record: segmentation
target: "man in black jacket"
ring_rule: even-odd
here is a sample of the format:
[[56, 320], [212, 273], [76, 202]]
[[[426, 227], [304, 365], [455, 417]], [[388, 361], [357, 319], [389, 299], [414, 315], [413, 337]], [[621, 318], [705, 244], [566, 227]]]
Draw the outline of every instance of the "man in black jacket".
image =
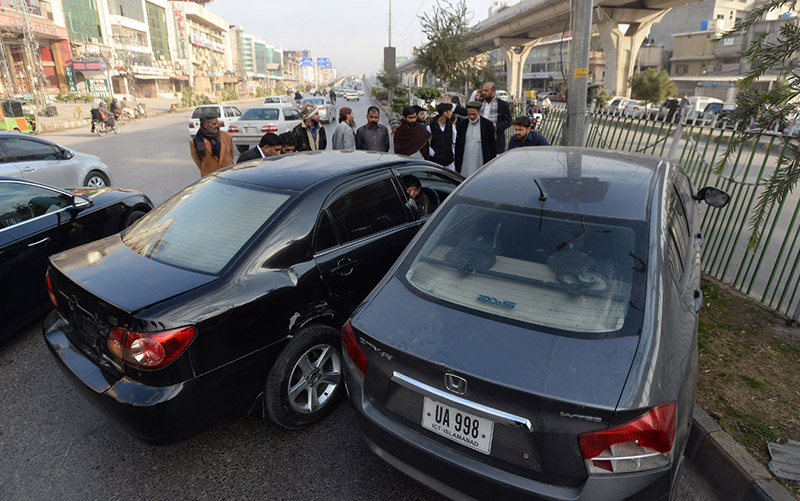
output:
[[456, 127], [455, 164], [455, 170], [467, 178], [482, 166], [496, 156], [496, 143], [493, 124], [487, 119], [480, 116], [481, 102], [473, 101], [466, 104], [468, 120], [461, 121]]
[[296, 144], [296, 151], [325, 150], [327, 146], [326, 130], [320, 126], [319, 109], [312, 102], [306, 102], [300, 111], [303, 121], [292, 129]]
[[457, 133], [451, 119], [452, 117], [451, 105], [446, 103], [440, 103], [437, 107], [438, 115], [427, 128], [431, 132], [430, 147], [429, 153], [432, 161], [451, 170], [454, 170], [454, 152]]
[[496, 137], [496, 153], [499, 154], [505, 152], [505, 130], [512, 125], [512, 118], [509, 105], [504, 101], [496, 97], [496, 85], [492, 82], [487, 82], [482, 89], [484, 103], [481, 111], [481, 115], [493, 123]]
[[259, 145], [246, 151], [240, 155], [236, 163], [240, 163], [252, 160], [264, 158], [269, 156], [280, 155], [282, 151], [283, 141], [276, 133], [269, 132], [262, 136]]

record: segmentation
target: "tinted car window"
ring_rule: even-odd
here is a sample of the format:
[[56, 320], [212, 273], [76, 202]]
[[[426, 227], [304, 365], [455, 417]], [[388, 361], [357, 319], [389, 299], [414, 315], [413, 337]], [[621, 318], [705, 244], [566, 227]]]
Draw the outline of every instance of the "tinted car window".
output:
[[391, 180], [387, 178], [355, 189], [340, 196], [330, 205], [329, 210], [339, 235], [344, 243], [373, 234], [400, 224], [407, 222], [406, 216], [396, 190]]
[[315, 250], [318, 252], [331, 248], [337, 245], [338, 243], [330, 216], [327, 211], [323, 211], [320, 218], [315, 240]]
[[408, 256], [399, 273], [402, 281], [419, 294], [486, 316], [527, 325], [558, 334], [600, 336], [637, 335], [641, 327], [646, 263], [646, 227], [641, 222], [582, 217], [555, 213], [547, 215], [535, 210], [463, 201], [449, 205]]
[[123, 235], [123, 240], [128, 247], [144, 257], [176, 266], [205, 273], [216, 274], [223, 269], [244, 245], [291, 195], [285, 192], [269, 190], [262, 187], [233, 182], [217, 177], [211, 177], [185, 189], [142, 218]]
[[220, 116], [220, 106], [203, 106], [195, 108], [191, 118], [198, 119], [205, 114], [210, 114], [219, 118]]
[[72, 197], [68, 195], [41, 187], [20, 183], [7, 182], [9, 183], [0, 183], [0, 228], [9, 227], [56, 210], [69, 206], [72, 202]]
[[279, 110], [275, 108], [253, 108], [245, 111], [240, 119], [245, 121], [248, 120], [262, 120], [267, 121], [278, 120], [279, 116]]
[[8, 150], [12, 157], [19, 161], [54, 160], [58, 159], [57, 151], [53, 146], [37, 141], [20, 138], [3, 138], [3, 144]]
[[291, 108], [284, 108], [283, 111], [285, 120], [289, 121], [290, 120], [300, 120], [301, 116], [299, 112], [295, 109]]

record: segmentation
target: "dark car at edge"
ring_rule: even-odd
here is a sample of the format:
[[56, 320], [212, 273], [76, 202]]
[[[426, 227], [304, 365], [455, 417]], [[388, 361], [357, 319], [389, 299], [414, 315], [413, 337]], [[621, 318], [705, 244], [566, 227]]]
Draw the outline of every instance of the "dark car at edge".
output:
[[454, 499], [663, 499], [674, 495], [691, 422], [697, 376], [697, 313], [700, 307], [700, 199], [719, 207], [727, 204], [728, 195], [712, 187], [695, 192], [681, 167], [654, 157], [588, 149], [539, 147], [515, 149], [502, 155], [467, 179], [449, 198], [343, 328], [345, 378], [350, 400], [368, 445], [381, 458], [413, 478]]
[[209, 175], [172, 197], [123, 233], [52, 257], [49, 272], [56, 309], [44, 322], [45, 342], [69, 378], [88, 399], [134, 436], [151, 443], [175, 442], [229, 417], [249, 414], [266, 417], [287, 428], [303, 428], [327, 415], [343, 391], [339, 332], [346, 318], [380, 280], [426, 220], [411, 202], [401, 177], [412, 174], [420, 180], [430, 199], [444, 200], [463, 178], [430, 163], [398, 156], [363, 152], [308, 152], [241, 164]]

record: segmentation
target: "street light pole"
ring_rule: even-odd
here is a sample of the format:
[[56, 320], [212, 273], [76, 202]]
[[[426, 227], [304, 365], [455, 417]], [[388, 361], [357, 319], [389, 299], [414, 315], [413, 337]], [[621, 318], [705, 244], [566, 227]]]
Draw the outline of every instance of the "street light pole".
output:
[[585, 126], [588, 74], [593, 2], [589, 0], [576, 0], [574, 4], [572, 40], [570, 50], [570, 71], [567, 108], [567, 121], [564, 128], [563, 144], [567, 146], [584, 146], [585, 140]]

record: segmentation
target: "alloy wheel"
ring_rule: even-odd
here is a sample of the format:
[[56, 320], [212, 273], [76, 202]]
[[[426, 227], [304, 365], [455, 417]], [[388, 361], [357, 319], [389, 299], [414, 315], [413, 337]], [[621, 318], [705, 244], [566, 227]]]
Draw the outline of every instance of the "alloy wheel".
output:
[[292, 369], [288, 382], [288, 399], [293, 409], [300, 413], [306, 414], [314, 412], [325, 406], [341, 382], [341, 359], [337, 350], [329, 344], [320, 344], [312, 347], [300, 356]]

